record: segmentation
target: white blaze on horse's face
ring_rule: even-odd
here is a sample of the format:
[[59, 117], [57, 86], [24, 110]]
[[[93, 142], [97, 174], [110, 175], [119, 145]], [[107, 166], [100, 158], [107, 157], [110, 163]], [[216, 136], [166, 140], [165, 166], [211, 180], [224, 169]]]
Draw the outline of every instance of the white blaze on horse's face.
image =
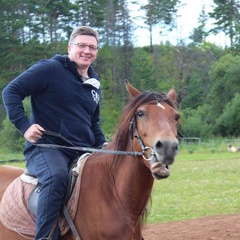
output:
[[157, 102], [157, 106], [162, 107], [160, 108], [165, 109], [165, 107], [159, 102]]

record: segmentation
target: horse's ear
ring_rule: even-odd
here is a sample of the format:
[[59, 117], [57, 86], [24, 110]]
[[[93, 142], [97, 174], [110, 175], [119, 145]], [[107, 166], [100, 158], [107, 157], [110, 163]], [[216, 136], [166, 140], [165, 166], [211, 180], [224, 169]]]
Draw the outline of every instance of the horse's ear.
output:
[[176, 101], [176, 97], [177, 95], [175, 89], [172, 88], [172, 90], [171, 88], [167, 95], [169, 99], [173, 101], [174, 103]]
[[128, 93], [130, 97], [130, 98], [134, 98], [141, 93], [141, 92], [132, 86], [128, 81], [129, 80], [125, 80], [125, 85]]

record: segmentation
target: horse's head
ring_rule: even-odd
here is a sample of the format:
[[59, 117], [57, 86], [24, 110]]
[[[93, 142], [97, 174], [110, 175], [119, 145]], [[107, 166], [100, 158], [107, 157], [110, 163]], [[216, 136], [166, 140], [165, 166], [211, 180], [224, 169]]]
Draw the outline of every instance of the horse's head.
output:
[[159, 179], [169, 177], [169, 172], [168, 165], [172, 164], [177, 153], [178, 153], [177, 124], [180, 116], [175, 104], [176, 97], [176, 93], [174, 89], [171, 89], [168, 94], [162, 94], [150, 92], [142, 93], [128, 83], [126, 81], [126, 87], [132, 100], [128, 112], [134, 105], [134, 112], [131, 119], [130, 130], [132, 137], [132, 144], [134, 151], [143, 151], [144, 153], [143, 157], [138, 157], [151, 171], [154, 178]]

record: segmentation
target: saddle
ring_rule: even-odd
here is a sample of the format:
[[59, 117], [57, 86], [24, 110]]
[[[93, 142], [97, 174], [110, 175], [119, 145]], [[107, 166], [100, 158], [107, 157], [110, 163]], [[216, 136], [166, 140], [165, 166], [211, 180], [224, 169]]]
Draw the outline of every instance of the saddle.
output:
[[[76, 159], [76, 160], [69, 168], [69, 179], [68, 186], [64, 202], [66, 205], [71, 196], [73, 189], [75, 185], [78, 174], [77, 174], [75, 169], [77, 165], [78, 159]], [[28, 207], [31, 212], [34, 216], [36, 216], [37, 210], [37, 205], [39, 194], [41, 190], [41, 184], [37, 183], [29, 198], [28, 203]], [[61, 145], [66, 146], [74, 146], [70, 141], [63, 136], [61, 134], [49, 131], [42, 131], [43, 135], [50, 139], [54, 142], [61, 146]], [[31, 181], [37, 180], [36, 176], [32, 175], [27, 169], [25, 172], [25, 176], [31, 178]], [[80, 158], [79, 160], [80, 160], [85, 156], [87, 155], [83, 154]], [[39, 144], [34, 144], [37, 145]]]
[[[3, 225], [9, 229], [24, 235], [30, 236], [35, 235], [36, 232], [35, 219], [37, 207], [37, 202], [39, 194], [41, 187], [36, 178], [27, 172], [26, 172], [13, 181], [8, 187], [4, 193], [0, 205], [0, 219]], [[77, 204], [79, 197], [81, 181], [81, 173], [90, 153], [86, 154], [82, 155], [78, 161], [70, 167], [69, 172], [70, 175], [67, 193], [65, 199], [65, 206], [66, 206], [63, 210], [64, 214], [62, 213], [59, 220], [59, 225], [62, 236], [67, 233], [71, 227], [68, 221], [66, 221], [66, 216], [65, 212], [67, 212], [67, 215], [74, 220], [77, 209]]]
[[[39, 196], [39, 194], [41, 191], [41, 185], [37, 180], [36, 176], [32, 175], [28, 170], [25, 170], [24, 175], [25, 173], [25, 179], [28, 178], [32, 180], [30, 181], [36, 181], [36, 185], [32, 192], [31, 192], [30, 196], [28, 200], [28, 207], [31, 213], [35, 216], [36, 216], [37, 210], [37, 204]], [[78, 162], [78, 158], [69, 168], [68, 170], [69, 174], [69, 180], [66, 195], [64, 200], [64, 204], [67, 204], [71, 196], [78, 176], [78, 174], [76, 171], [77, 164]]]

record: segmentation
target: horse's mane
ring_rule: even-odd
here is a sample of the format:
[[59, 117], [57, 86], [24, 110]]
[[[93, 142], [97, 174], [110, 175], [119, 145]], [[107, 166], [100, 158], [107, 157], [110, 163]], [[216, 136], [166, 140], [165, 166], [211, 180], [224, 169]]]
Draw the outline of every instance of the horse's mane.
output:
[[129, 129], [130, 123], [136, 111], [141, 105], [149, 103], [165, 102], [175, 109], [177, 108], [175, 103], [173, 102], [168, 98], [166, 93], [162, 93], [152, 92], [147, 91], [138, 95], [134, 98], [130, 100], [128, 104], [125, 107], [121, 116], [115, 133], [110, 144], [110, 145], [115, 147], [113, 148], [116, 150], [122, 151], [126, 150], [126, 148], [130, 139]]

